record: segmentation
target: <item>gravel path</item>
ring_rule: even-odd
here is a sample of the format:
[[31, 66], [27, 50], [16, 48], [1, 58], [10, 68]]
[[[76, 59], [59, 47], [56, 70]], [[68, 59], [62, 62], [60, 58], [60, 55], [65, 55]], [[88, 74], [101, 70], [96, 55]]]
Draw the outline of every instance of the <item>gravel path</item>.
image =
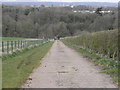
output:
[[66, 46], [60, 41], [55, 41], [55, 42], [52, 47], [48, 53], [43, 59], [41, 62], [41, 64], [37, 69], [33, 70], [33, 72], [29, 77], [25, 84], [21, 87], [26, 88], [116, 88], [116, 87], [112, 82], [109, 76], [108, 76], [104, 74], [100, 73], [100, 69], [90, 62], [88, 61], [81, 55], [75, 51], [71, 49]]

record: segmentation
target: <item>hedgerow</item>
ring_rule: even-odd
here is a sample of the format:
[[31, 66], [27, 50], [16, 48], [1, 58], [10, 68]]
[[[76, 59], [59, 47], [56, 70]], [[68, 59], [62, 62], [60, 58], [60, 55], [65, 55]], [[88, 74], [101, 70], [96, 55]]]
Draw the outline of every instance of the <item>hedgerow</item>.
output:
[[88, 50], [103, 56], [105, 56], [109, 58], [117, 59], [118, 55], [118, 30], [110, 30], [108, 31], [103, 31], [99, 32], [89, 33], [82, 34], [76, 37], [65, 38], [65, 41], [70, 42], [68, 43], [74, 44], [81, 47], [85, 49], [89, 49]]

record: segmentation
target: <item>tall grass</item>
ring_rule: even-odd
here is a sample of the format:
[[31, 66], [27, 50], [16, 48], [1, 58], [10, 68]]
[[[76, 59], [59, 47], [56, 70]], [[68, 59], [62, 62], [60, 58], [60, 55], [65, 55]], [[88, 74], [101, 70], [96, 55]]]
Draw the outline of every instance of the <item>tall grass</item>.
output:
[[66, 38], [65, 41], [66, 41], [70, 43], [74, 44], [78, 46], [80, 46], [85, 49], [87, 49], [95, 53], [97, 53], [103, 56], [105, 56], [109, 58], [117, 59], [118, 53], [117, 55], [118, 51], [118, 30], [108, 30], [110, 31], [105, 31], [90, 33], [83, 34], [77, 37]]

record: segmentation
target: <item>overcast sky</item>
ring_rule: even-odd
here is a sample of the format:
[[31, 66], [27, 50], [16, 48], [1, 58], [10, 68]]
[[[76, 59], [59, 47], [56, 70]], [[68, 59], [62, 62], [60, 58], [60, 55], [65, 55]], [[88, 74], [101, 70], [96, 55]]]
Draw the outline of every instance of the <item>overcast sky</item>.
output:
[[30, 2], [35, 1], [42, 1], [45, 2], [43, 1], [48, 2], [46, 1], [51, 2], [119, 2], [120, 0], [0, 0], [0, 1], [4, 2], [5, 1], [32, 1]]

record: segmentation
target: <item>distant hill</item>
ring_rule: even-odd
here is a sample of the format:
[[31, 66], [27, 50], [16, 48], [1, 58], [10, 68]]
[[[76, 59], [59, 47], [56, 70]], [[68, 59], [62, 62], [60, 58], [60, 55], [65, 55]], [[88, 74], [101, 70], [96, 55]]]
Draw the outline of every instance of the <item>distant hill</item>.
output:
[[117, 7], [118, 5], [118, 3], [114, 3], [104, 2], [3, 2], [3, 4], [16, 5], [43, 5], [52, 6], [50, 5], [56, 6], [69, 5], [75, 5], [73, 6], [81, 5], [94, 6], [104, 6], [113, 7]]

